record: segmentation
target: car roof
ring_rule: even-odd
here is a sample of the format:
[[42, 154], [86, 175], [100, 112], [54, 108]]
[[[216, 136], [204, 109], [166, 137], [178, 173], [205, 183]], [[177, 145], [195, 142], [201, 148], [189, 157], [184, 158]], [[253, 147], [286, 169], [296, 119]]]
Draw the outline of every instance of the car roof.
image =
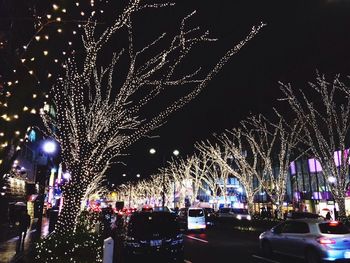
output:
[[291, 221], [303, 222], [308, 223], [319, 223], [330, 222], [329, 220], [325, 220], [321, 218], [300, 218], [296, 219], [291, 219], [286, 221], [286, 222]]

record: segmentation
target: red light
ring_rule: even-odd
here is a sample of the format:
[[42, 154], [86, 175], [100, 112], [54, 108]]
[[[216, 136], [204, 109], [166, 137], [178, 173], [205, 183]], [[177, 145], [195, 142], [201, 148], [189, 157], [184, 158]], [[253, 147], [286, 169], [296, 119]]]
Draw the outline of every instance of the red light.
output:
[[340, 223], [337, 221], [331, 221], [330, 223], [329, 221], [329, 226], [336, 226]]
[[320, 237], [322, 238], [318, 238], [317, 241], [318, 243], [326, 245], [333, 244], [334, 244], [337, 242], [333, 239], [328, 238]]

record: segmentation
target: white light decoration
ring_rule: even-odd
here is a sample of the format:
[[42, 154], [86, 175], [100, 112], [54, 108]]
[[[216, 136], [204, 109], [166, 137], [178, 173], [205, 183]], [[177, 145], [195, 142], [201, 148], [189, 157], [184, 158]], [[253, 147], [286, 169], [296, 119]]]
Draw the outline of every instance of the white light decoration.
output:
[[[347, 195], [349, 180], [349, 160], [348, 139], [350, 135], [350, 90], [349, 85], [340, 81], [338, 74], [332, 81], [328, 81], [325, 77], [317, 73], [317, 75], [315, 83], [309, 83], [310, 91], [304, 93], [304, 87], [302, 93], [297, 89], [292, 88], [291, 84], [285, 84], [281, 83], [281, 89], [285, 96], [282, 100], [287, 101], [290, 107], [294, 112], [296, 117], [303, 123], [308, 124], [303, 126], [304, 136], [300, 138], [301, 142], [305, 144], [309, 149], [310, 154], [319, 162], [322, 168], [322, 172], [329, 189], [338, 205], [338, 209], [339, 217], [346, 218], [345, 201]], [[338, 154], [336, 163], [334, 153]]]
[[[55, 229], [55, 235], [62, 235], [75, 230], [77, 218], [81, 210], [82, 201], [99, 188], [107, 170], [113, 164], [113, 159], [117, 158], [131, 145], [148, 133], [162, 125], [170, 115], [191, 101], [207, 86], [209, 82], [240, 49], [259, 32], [263, 24], [253, 28], [246, 38], [230, 48], [217, 63], [204, 72], [199, 65], [195, 70], [179, 76], [178, 69], [183, 67], [185, 58], [199, 45], [215, 41], [206, 30], [202, 31], [199, 27], [191, 28], [188, 21], [195, 13], [190, 14], [183, 19], [176, 34], [168, 42], [163, 40], [171, 37], [164, 33], [139, 50], [134, 42], [133, 16], [145, 8], [163, 8], [172, 6], [172, 3], [149, 4], [143, 3], [139, 0], [130, 0], [111, 25], [102, 23], [96, 31], [97, 22], [92, 18], [83, 27], [83, 46], [85, 50], [81, 53], [84, 59], [81, 66], [76, 64], [74, 56], [69, 56], [64, 63], [64, 72], [53, 86], [50, 97], [55, 108], [55, 117], [50, 116], [46, 110], [40, 113], [49, 135], [60, 144], [62, 161], [65, 167], [70, 173], [70, 179], [63, 189], [64, 202]], [[168, 105], [153, 116], [148, 116], [144, 119], [146, 105], [153, 103], [171, 87], [186, 87], [186, 94]], [[123, 31], [127, 33], [128, 46], [111, 55], [111, 60], [107, 63], [101, 60], [100, 55], [114, 36]], [[128, 71], [122, 85], [118, 87], [114, 80], [113, 72], [116, 66], [126, 66]], [[139, 100], [135, 100], [135, 95], [141, 95]], [[120, 62], [126, 59], [129, 65]], [[80, 2], [75, 2], [78, 7]]]
[[155, 154], [156, 152], [157, 151], [153, 148], [152, 147], [149, 151], [150, 154]]

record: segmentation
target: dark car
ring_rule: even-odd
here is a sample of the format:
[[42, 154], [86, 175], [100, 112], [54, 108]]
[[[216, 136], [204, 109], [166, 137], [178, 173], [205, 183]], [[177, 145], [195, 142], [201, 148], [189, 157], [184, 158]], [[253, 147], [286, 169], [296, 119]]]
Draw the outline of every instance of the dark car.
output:
[[121, 229], [118, 233], [117, 242], [120, 242], [123, 256], [128, 259], [127, 262], [131, 260], [137, 260], [138, 263], [141, 257], [143, 261], [147, 257], [155, 257], [158, 261], [161, 257], [163, 262], [169, 262], [173, 261], [178, 262], [183, 262], [183, 236], [181, 232], [175, 215], [169, 212], [144, 212], [136, 212], [125, 217]]
[[214, 210], [213, 208], [204, 208], [206, 224], [208, 226], [214, 226], [216, 223], [217, 219], [217, 215]]

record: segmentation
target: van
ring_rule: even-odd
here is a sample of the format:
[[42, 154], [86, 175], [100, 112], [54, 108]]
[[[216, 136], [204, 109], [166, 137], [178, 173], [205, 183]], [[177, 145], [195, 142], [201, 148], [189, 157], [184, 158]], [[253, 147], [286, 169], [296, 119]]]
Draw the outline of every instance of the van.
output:
[[199, 208], [195, 207], [196, 208], [188, 208], [187, 219], [187, 229], [190, 230], [202, 230], [206, 229], [205, 211], [204, 210], [203, 208]]

